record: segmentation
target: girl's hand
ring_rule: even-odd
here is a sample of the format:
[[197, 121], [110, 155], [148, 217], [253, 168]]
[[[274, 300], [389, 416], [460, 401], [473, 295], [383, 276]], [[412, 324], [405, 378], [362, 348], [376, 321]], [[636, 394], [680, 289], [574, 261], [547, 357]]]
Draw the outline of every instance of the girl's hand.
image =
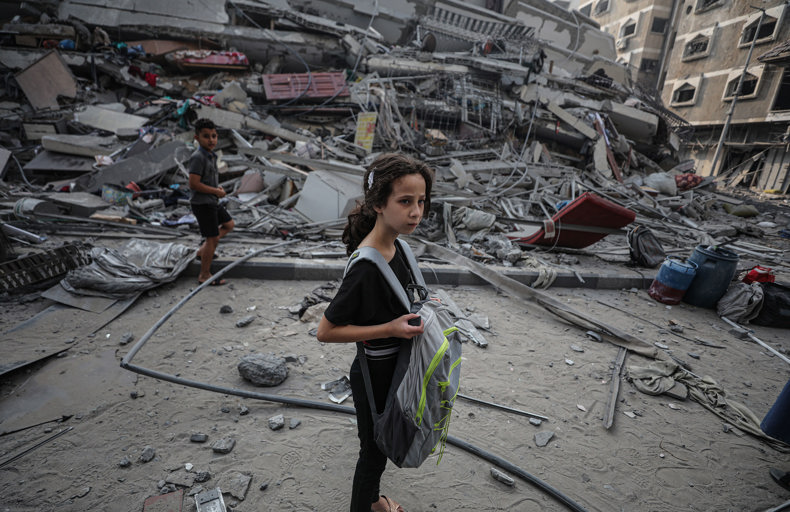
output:
[[[394, 337], [409, 339], [424, 332], [424, 325], [419, 315], [410, 313], [394, 319], [390, 323], [393, 338]], [[420, 325], [416, 326], [409, 324], [409, 320], [414, 319], [420, 319]]]

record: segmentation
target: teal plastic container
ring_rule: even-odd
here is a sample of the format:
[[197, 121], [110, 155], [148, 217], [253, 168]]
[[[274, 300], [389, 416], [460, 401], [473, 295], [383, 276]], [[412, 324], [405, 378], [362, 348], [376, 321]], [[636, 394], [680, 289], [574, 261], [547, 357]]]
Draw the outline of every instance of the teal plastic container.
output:
[[709, 308], [714, 308], [719, 300], [726, 292], [736, 272], [739, 258], [736, 253], [721, 248], [705, 247], [698, 245], [688, 260], [697, 264], [696, 274], [683, 298], [683, 302], [700, 307]]
[[696, 274], [698, 265], [690, 261], [684, 262], [679, 258], [669, 256], [662, 264], [648, 291], [648, 293], [651, 297], [660, 302], [671, 305], [678, 304], [684, 296]]

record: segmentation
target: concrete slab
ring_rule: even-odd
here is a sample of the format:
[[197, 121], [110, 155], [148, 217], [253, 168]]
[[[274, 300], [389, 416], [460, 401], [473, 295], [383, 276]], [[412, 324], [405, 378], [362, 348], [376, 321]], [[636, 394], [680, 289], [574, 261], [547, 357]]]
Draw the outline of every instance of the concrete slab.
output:
[[90, 158], [51, 152], [44, 150], [37, 155], [23, 167], [26, 172], [41, 173], [68, 173], [83, 174], [92, 170], [92, 167], [95, 162], [95, 158]]
[[95, 195], [84, 192], [55, 192], [45, 195], [48, 201], [52, 202], [66, 210], [68, 215], [84, 217], [89, 217], [95, 212], [106, 209], [112, 206], [110, 203]]
[[619, 132], [631, 139], [643, 141], [651, 141], [656, 134], [658, 129], [658, 116], [623, 104], [607, 100], [602, 103], [602, 109], [607, 113]]
[[88, 106], [85, 110], [74, 114], [74, 119], [79, 122], [86, 125], [115, 133], [122, 129], [129, 128], [138, 129], [147, 123], [148, 119], [144, 117], [127, 114], [95, 106]]
[[60, 107], [58, 103], [58, 97], [62, 96], [70, 98], [76, 98], [78, 89], [76, 80], [66, 64], [61, 58], [57, 51], [51, 51], [29, 66], [15, 75], [16, 80], [35, 110], [47, 109], [58, 110]]
[[117, 150], [121, 146], [116, 136], [105, 137], [86, 135], [56, 134], [58, 135], [46, 135], [41, 138], [42, 144], [45, 150], [66, 154], [89, 157], [93, 157], [96, 155], [108, 155]]
[[131, 181], [141, 184], [148, 180], [176, 167], [176, 157], [180, 161], [186, 160], [192, 151], [182, 141], [172, 141], [140, 154], [123, 160], [99, 170], [78, 178], [75, 183], [77, 190], [92, 192], [98, 192], [104, 184], [124, 186]]

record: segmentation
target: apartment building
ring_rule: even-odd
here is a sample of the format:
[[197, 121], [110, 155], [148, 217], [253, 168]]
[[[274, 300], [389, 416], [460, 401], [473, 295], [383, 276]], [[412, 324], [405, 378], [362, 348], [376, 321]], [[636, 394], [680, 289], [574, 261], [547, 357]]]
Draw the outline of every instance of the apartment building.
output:
[[[790, 14], [790, 2], [783, 0], [627, 0], [616, 2], [612, 0], [581, 1], [579, 12], [599, 22], [602, 29], [614, 36], [619, 61], [629, 65], [635, 81], [644, 87], [658, 89], [664, 105], [694, 126], [694, 134], [681, 149], [681, 158], [695, 160], [697, 172], [703, 174], [742, 176], [741, 184], [764, 190], [777, 190], [787, 194], [790, 184]], [[740, 93], [735, 95], [742, 74], [743, 80]], [[729, 116], [730, 122], [722, 137]]]
[[591, 18], [600, 24], [600, 29], [614, 36], [618, 62], [630, 67], [633, 80], [646, 89], [659, 89], [660, 71], [665, 60], [669, 30], [674, 13], [675, 0], [632, 0], [626, 1], [602, 0], [582, 1], [579, 6], [579, 13]]
[[[696, 127], [693, 142], [685, 148], [686, 156], [697, 161], [697, 171], [703, 174], [744, 174], [743, 184], [787, 193], [790, 182], [790, 55], [790, 20], [789, 3], [784, 1], [702, 0], [688, 0], [680, 4], [674, 24], [674, 42], [662, 90], [662, 99], [667, 106]], [[722, 139], [721, 134], [729, 116], [731, 122]], [[742, 74], [743, 78], [740, 93], [736, 94]]]

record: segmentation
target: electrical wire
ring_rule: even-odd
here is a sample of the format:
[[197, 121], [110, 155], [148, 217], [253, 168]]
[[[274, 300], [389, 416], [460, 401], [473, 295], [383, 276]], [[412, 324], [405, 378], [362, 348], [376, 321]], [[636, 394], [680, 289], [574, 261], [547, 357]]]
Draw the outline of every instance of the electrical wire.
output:
[[24, 172], [23, 168], [21, 164], [15, 155], [12, 152], [11, 156], [16, 163], [18, 167], [23, 180], [31, 189], [37, 188], [33, 186], [28, 180]]

